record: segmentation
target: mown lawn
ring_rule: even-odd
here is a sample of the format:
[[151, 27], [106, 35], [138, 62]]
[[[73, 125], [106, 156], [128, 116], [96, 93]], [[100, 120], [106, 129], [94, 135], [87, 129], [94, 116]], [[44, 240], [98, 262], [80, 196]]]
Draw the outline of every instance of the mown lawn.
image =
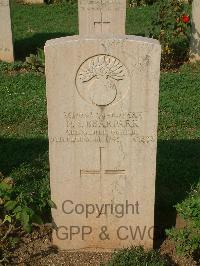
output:
[[[34, 72], [7, 70], [10, 66], [0, 62], [0, 166], [0, 170], [4, 175], [13, 177], [20, 191], [28, 195], [33, 192], [38, 197], [48, 189], [48, 175], [49, 171], [48, 158], [47, 119], [46, 113], [45, 80], [44, 75]], [[196, 184], [200, 177], [200, 77], [200, 64], [188, 65], [183, 66], [176, 72], [161, 73], [159, 117], [157, 172], [156, 196], [157, 204], [161, 210], [170, 208], [185, 197], [192, 184]], [[78, 34], [77, 5], [51, 5], [31, 6], [12, 3], [12, 12], [14, 28], [15, 51], [17, 60], [23, 60], [31, 52], [35, 52], [37, 48], [42, 47], [47, 39], [74, 34]], [[154, 7], [127, 9], [127, 21], [126, 30], [128, 34], [145, 35], [154, 14]]]
[[[16, 4], [14, 0], [12, 4], [13, 34], [14, 32], [16, 59], [25, 59], [23, 58], [31, 53], [29, 52], [35, 52], [38, 47], [43, 47], [46, 41], [46, 40], [63, 36], [67, 36], [74, 35], [78, 34], [78, 15], [77, 4], [47, 5], [24, 5]], [[149, 7], [137, 8], [138, 9], [130, 8], [127, 9], [126, 32], [128, 34], [134, 34], [138, 35], [145, 36], [151, 23], [152, 18], [154, 15], [154, 10], [153, 5]]]

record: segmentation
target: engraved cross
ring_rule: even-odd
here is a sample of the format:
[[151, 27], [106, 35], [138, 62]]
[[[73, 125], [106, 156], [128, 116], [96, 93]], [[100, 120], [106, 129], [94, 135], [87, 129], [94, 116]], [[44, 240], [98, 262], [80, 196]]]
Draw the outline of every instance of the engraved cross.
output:
[[103, 7], [103, 1], [101, 0], [100, 16], [100, 21], [96, 21], [94, 22], [94, 26], [96, 29], [96, 25], [100, 25], [100, 30], [102, 34], [103, 31], [103, 27], [104, 25], [108, 25], [112, 22], [108, 21], [104, 21], [103, 16], [102, 5]]
[[102, 160], [102, 151], [104, 147], [100, 147], [99, 149], [100, 157], [100, 163], [99, 170], [80, 170], [80, 177], [84, 176], [85, 175], [99, 175], [101, 179], [103, 176], [104, 175], [124, 175], [126, 174], [126, 170], [104, 170]]

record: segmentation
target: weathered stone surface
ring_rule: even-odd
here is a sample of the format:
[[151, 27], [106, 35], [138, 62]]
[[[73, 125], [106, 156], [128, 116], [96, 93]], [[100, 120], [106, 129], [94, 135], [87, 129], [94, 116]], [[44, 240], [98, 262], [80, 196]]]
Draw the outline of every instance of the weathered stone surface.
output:
[[14, 60], [13, 44], [12, 33], [11, 20], [10, 13], [10, 9], [9, 0], [0, 0], [0, 60], [8, 62], [13, 62]]
[[125, 34], [125, 28], [126, 6], [126, 0], [79, 0], [79, 35], [88, 35], [111, 34]]
[[[58, 207], [53, 210], [53, 217], [57, 228], [53, 236], [53, 243], [57, 245], [62, 249], [81, 249], [86, 250], [91, 249], [106, 250], [141, 244], [147, 247], [152, 247], [153, 239], [155, 187], [157, 132], [160, 62], [160, 46], [158, 42], [152, 39], [132, 36], [85, 38], [74, 36], [47, 41], [45, 48], [47, 88], [49, 148], [50, 156], [50, 174], [52, 199]], [[109, 239], [105, 239], [107, 234], [109, 235]]]
[[190, 59], [191, 61], [195, 61], [200, 60], [200, 1], [198, 0], [193, 0], [192, 11], [192, 33], [191, 44]]

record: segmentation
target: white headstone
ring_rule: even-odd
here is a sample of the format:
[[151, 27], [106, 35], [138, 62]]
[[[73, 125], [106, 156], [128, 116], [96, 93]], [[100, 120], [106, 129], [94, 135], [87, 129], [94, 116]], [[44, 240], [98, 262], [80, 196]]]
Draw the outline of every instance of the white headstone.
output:
[[29, 4], [44, 4], [44, 0], [23, 0], [24, 3]]
[[125, 29], [126, 7], [126, 1], [122, 0], [79, 0], [79, 35], [90, 35], [109, 34], [125, 34]]
[[0, 60], [8, 62], [13, 62], [14, 60], [13, 44], [12, 33], [11, 21], [10, 14], [10, 9], [9, 0], [0, 0]]
[[132, 245], [142, 245], [152, 248], [153, 242], [156, 161], [158, 104], [159, 90], [160, 60], [161, 49], [158, 41], [141, 37], [120, 35], [108, 37], [102, 36], [85, 38], [80, 36], [68, 37], [48, 41], [45, 46], [48, 114], [48, 124], [50, 163], [50, 174], [52, 199], [58, 207], [52, 213], [56, 228], [53, 235], [53, 243], [62, 249], [73, 250], [107, 250], [126, 247]]
[[200, 0], [193, 0], [192, 9], [192, 31], [191, 44], [190, 59], [191, 61], [195, 61], [200, 60]]

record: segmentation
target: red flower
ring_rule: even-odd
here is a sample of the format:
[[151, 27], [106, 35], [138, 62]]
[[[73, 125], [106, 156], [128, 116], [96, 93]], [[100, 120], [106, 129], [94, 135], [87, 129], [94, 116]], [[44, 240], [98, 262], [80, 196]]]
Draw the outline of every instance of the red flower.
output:
[[186, 15], [183, 15], [182, 17], [182, 21], [185, 23], [189, 23], [190, 21], [190, 16]]

